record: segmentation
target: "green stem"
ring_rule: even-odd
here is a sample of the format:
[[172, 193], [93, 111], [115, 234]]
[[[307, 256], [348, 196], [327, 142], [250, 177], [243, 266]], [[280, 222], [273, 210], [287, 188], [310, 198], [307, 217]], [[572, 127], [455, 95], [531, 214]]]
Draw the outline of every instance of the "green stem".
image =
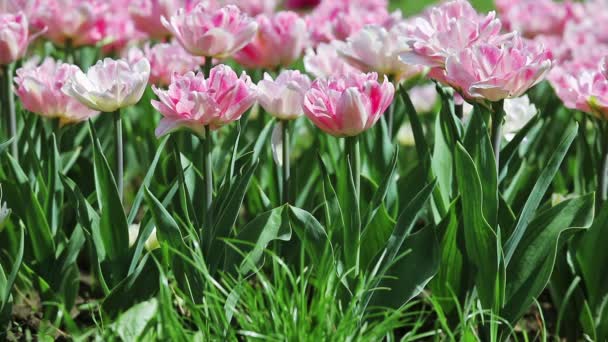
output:
[[209, 126], [205, 126], [205, 138], [202, 142], [202, 147], [204, 163], [205, 173], [205, 220], [204, 218], [205, 229], [212, 229], [213, 221], [212, 212], [213, 190], [214, 192], [213, 185], [212, 159], [211, 148], [211, 132]]
[[73, 46], [72, 41], [71, 39], [67, 39], [65, 43], [64, 52], [65, 52], [66, 62], [70, 64], [74, 64], [75, 59], [74, 56], [74, 50]]
[[455, 115], [461, 120], [462, 120], [464, 115], [463, 110], [463, 104], [455, 104], [454, 109], [455, 107]]
[[492, 142], [494, 150], [497, 172], [499, 172], [500, 158], [500, 153], [502, 138], [502, 129], [504, 117], [504, 100], [502, 100], [492, 104], [492, 128], [491, 132], [492, 136]]
[[203, 70], [205, 77], [209, 77], [210, 76], [210, 72], [213, 66], [213, 58], [211, 57], [205, 57], [204, 69]]
[[393, 139], [393, 133], [394, 119], [395, 111], [396, 101], [392, 101], [394, 102], [389, 106], [388, 115], [388, 122], [387, 124], [388, 128], [389, 140], [392, 141]]
[[283, 193], [283, 203], [285, 204], [289, 203], [289, 195], [290, 189], [289, 185], [290, 181], [290, 137], [289, 126], [290, 122], [287, 120], [283, 120], [279, 123], [282, 125], [282, 151], [283, 163], [282, 167]]
[[9, 137], [13, 138], [11, 149], [11, 153], [13, 157], [18, 161], [18, 146], [17, 127], [15, 107], [14, 97], [12, 89], [13, 89], [13, 70], [12, 65], [4, 65], [3, 68], [3, 72], [6, 84], [5, 82], [4, 88], [6, 101], [5, 108], [5, 112], [8, 117], [9, 123]]
[[602, 144], [602, 152], [603, 150], [602, 162], [600, 166], [600, 180], [599, 184], [600, 188], [599, 190], [600, 198], [602, 203], [608, 199], [608, 123], [603, 121], [598, 123], [600, 128], [600, 132]]
[[122, 122], [120, 112], [120, 108], [113, 113], [115, 132], [115, 145], [116, 151], [115, 155], [116, 159], [116, 181], [120, 200], [123, 201], [124, 195], [124, 166], [123, 145], [122, 126]]
[[361, 175], [361, 165], [359, 141], [359, 136], [347, 137], [345, 141], [345, 146], [347, 161], [347, 166], [349, 166], [349, 172], [348, 177], [352, 177], [352, 183], [354, 187], [354, 196], [349, 196], [353, 201], [349, 206], [347, 215], [349, 216], [348, 226], [344, 230], [344, 247], [346, 259], [346, 264], [349, 269], [353, 267], [355, 268], [354, 276], [358, 275], [359, 271], [360, 248], [361, 230], [360, 205], [359, 201], [361, 189], [360, 183]]

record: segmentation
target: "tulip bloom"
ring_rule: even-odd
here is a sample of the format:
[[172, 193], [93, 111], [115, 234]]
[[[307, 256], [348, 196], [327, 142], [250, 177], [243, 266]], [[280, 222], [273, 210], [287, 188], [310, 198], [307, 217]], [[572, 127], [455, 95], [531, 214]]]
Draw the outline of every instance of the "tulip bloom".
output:
[[161, 136], [182, 128], [188, 128], [200, 136], [204, 135], [204, 130], [206, 126], [213, 130], [239, 119], [255, 102], [257, 98], [257, 91], [249, 76], [244, 73], [239, 77], [229, 66], [219, 65], [211, 69], [208, 79], [201, 73], [189, 72], [183, 75], [174, 74], [173, 78], [168, 90], [162, 90], [153, 86], [154, 93], [158, 96], [160, 101], [153, 100], [152, 105], [162, 114], [163, 118], [156, 130], [156, 135]]
[[100, 0], [45, 0], [37, 7], [34, 16], [39, 24], [47, 28], [44, 35], [54, 43], [58, 45], [64, 46], [68, 43], [75, 47], [86, 45], [93, 45], [104, 39], [104, 32], [106, 25], [105, 21], [107, 12], [109, 6], [108, 2]]
[[567, 0], [562, 2], [551, 0], [502, 0], [496, 1], [501, 20], [508, 31], [518, 31], [523, 35], [531, 38], [541, 34], [548, 35], [562, 35], [567, 24], [571, 21], [576, 21], [580, 19], [582, 10], [582, 5], [578, 3], [573, 3]]
[[266, 112], [282, 120], [291, 120], [295, 119], [303, 114], [303, 108], [304, 96], [312, 84], [309, 77], [297, 71], [285, 70], [274, 80], [266, 73], [263, 80], [258, 83], [259, 97], [259, 102]]
[[378, 77], [377, 73], [362, 74], [350, 73], [350, 74], [327, 79], [319, 79], [313, 82], [310, 90], [306, 93], [304, 103], [304, 111], [307, 117], [318, 127], [325, 132], [337, 137], [356, 136], [370, 128], [376, 123], [392, 102], [395, 90], [393, 85], [384, 77], [383, 83], [378, 83]]
[[304, 59], [304, 65], [307, 72], [318, 78], [324, 78], [334, 76], [344, 75], [353, 72], [359, 72], [356, 68], [348, 63], [345, 59], [340, 56], [334, 44], [321, 43], [316, 48], [316, 50], [311, 48], [307, 49]]
[[163, 16], [161, 20], [164, 26], [171, 32], [184, 48], [193, 55], [211, 57], [221, 59], [228, 57], [245, 46], [252, 41], [257, 31], [258, 26], [255, 20], [244, 14], [236, 6], [230, 5], [216, 10], [210, 2], [201, 2], [190, 13], [186, 13], [184, 9], [180, 9], [168, 22]]
[[248, 14], [254, 17], [262, 14], [269, 15], [273, 13], [276, 8], [278, 4], [278, 0], [221, 0], [223, 4], [227, 5], [230, 4], [235, 5]]
[[505, 121], [503, 131], [505, 137], [507, 141], [511, 141], [515, 136], [517, 132], [527, 124], [538, 111], [534, 103], [531, 103], [528, 95], [523, 95], [525, 96], [505, 100], [504, 103]]
[[258, 31], [254, 40], [234, 55], [235, 60], [242, 65], [248, 68], [262, 68], [273, 69], [279, 67], [287, 67], [300, 57], [308, 42], [308, 34], [305, 21], [297, 13], [286, 11], [280, 12], [272, 16], [261, 15], [257, 17]]
[[286, 9], [293, 10], [299, 10], [308, 8], [312, 8], [319, 5], [321, 2], [321, 0], [287, 0], [284, 5]]
[[325, 0], [311, 12], [307, 18], [308, 27], [311, 31], [311, 37], [313, 42], [317, 43], [329, 42], [335, 40], [344, 40], [364, 27], [369, 24], [381, 24], [391, 21], [391, 17], [387, 10], [388, 5], [386, 0], [362, 0], [358, 1], [342, 0]]
[[131, 65], [124, 60], [114, 60], [107, 58], [102, 61], [98, 61], [94, 66], [90, 67], [85, 75], [80, 69], [75, 73], [71, 79], [64, 85], [63, 90], [68, 95], [72, 96], [90, 108], [104, 112], [113, 112], [121, 108], [135, 104], [141, 99], [150, 75], [150, 65], [147, 59], [142, 59], [134, 65]]
[[495, 18], [495, 13], [491, 12], [485, 17], [480, 16], [467, 0], [453, 0], [432, 8], [419, 17], [407, 24], [407, 43], [410, 49], [402, 53], [400, 57], [403, 62], [410, 64], [420, 64], [431, 68], [429, 75], [433, 78], [443, 81], [442, 72], [448, 57], [458, 53], [464, 49], [479, 43], [496, 44], [508, 38], [509, 35], [500, 36], [501, 24], [499, 20]]
[[28, 22], [26, 17], [23, 13], [11, 14], [0, 14], [0, 65], [7, 65], [12, 63], [21, 58], [25, 52], [29, 42], [29, 35]]
[[162, 40], [171, 35], [171, 33], [168, 29], [164, 27], [161, 21], [161, 17], [169, 18], [177, 12], [181, 8], [185, 8], [189, 10], [187, 6], [190, 0], [135, 0], [130, 2], [128, 10], [134, 23], [136, 29], [147, 34], [151, 38]]
[[144, 46], [143, 50], [136, 47], [129, 49], [126, 58], [130, 64], [134, 64], [145, 57], [150, 63], [151, 70], [150, 73], [149, 83], [159, 86], [166, 86], [170, 84], [174, 73], [183, 74], [189, 71], [194, 71], [199, 69], [200, 65], [204, 64], [205, 59], [202, 57], [193, 56], [186, 51], [179, 43], [175, 42], [156, 44], [151, 48], [149, 42]]
[[334, 43], [340, 55], [347, 59], [349, 63], [355, 66], [363, 72], [377, 72], [384, 75], [392, 76], [396, 79], [406, 78], [410, 78], [422, 72], [422, 67], [417, 65], [409, 65], [399, 60], [400, 53], [409, 49], [404, 40], [404, 25], [398, 25], [389, 30], [379, 25], [369, 25], [358, 32], [349, 37], [346, 42], [337, 41]]
[[605, 67], [600, 68], [590, 69], [577, 63], [571, 63], [563, 66], [559, 66], [552, 70], [549, 76], [549, 80], [558, 96], [563, 102], [566, 107], [573, 109], [582, 111], [595, 116], [600, 119], [608, 120], [608, 82], [605, 71]]
[[34, 113], [51, 118], [58, 118], [62, 125], [84, 121], [100, 112], [90, 109], [73, 98], [63, 93], [62, 88], [65, 83], [79, 71], [77, 66], [55, 61], [48, 56], [40, 66], [29, 64], [21, 68], [16, 71], [17, 77], [15, 78], [16, 88], [16, 92], [23, 104], [24, 108]]
[[516, 37], [513, 41], [500, 47], [486, 44], [480, 44], [462, 51], [455, 55], [448, 57], [446, 62], [445, 81], [460, 92], [466, 99], [481, 101], [486, 100], [494, 102], [504, 99], [522, 96], [527, 90], [544, 79], [552, 64], [548, 54], [542, 47], [526, 45], [520, 38]]

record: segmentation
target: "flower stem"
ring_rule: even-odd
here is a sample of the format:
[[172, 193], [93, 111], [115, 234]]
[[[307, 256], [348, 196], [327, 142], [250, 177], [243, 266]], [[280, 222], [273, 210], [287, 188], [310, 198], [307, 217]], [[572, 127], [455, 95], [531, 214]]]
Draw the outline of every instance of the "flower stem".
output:
[[455, 104], [454, 108], [455, 110], [455, 115], [461, 120], [462, 120], [464, 115], [463, 110], [463, 104]]
[[352, 177], [352, 182], [354, 186], [354, 196], [348, 196], [353, 199], [352, 203], [349, 201], [348, 209], [349, 213], [347, 214], [349, 218], [347, 226], [344, 230], [344, 248], [346, 265], [348, 269], [354, 268], [354, 276], [358, 275], [359, 271], [361, 232], [360, 205], [360, 194], [361, 188], [360, 184], [361, 172], [361, 164], [359, 142], [359, 136], [347, 137], [345, 143], [347, 162], [350, 172], [346, 177]]
[[120, 113], [120, 108], [113, 113], [114, 119], [115, 132], [116, 164], [116, 180], [118, 191], [119, 197], [122, 203], [124, 196], [124, 165], [123, 146], [122, 125], [122, 121]]
[[289, 193], [290, 189], [289, 185], [290, 181], [290, 133], [289, 131], [290, 121], [286, 120], [281, 120], [282, 130], [282, 145], [283, 163], [282, 167], [283, 193], [283, 203], [285, 204], [289, 203]]
[[600, 132], [602, 144], [602, 149], [603, 153], [602, 162], [600, 166], [600, 172], [599, 191], [600, 199], [603, 204], [608, 198], [608, 123], [603, 121], [598, 122], [600, 128]]
[[208, 56], [205, 58], [203, 73], [204, 71], [204, 75], [207, 79], [210, 76], [210, 72], [213, 66], [213, 58]]
[[209, 126], [205, 126], [205, 138], [202, 142], [202, 147], [204, 163], [205, 173], [205, 217], [204, 219], [205, 229], [212, 229], [213, 221], [212, 215], [213, 187], [212, 157], [211, 150], [211, 132]]
[[500, 157], [500, 151], [502, 139], [502, 129], [504, 117], [504, 100], [501, 100], [492, 104], [492, 128], [491, 132], [492, 136], [492, 142], [494, 150], [496, 164], [497, 170], [499, 173]]
[[392, 141], [393, 139], [393, 133], [394, 119], [396, 102], [394, 100], [393, 103], [389, 106], [388, 115], [387, 125], [388, 127], [389, 140]]
[[13, 158], [18, 161], [18, 152], [17, 129], [15, 106], [13, 91], [13, 70], [12, 65], [4, 65], [2, 70], [6, 84], [5, 82], [4, 86], [5, 96], [6, 101], [3, 105], [5, 111], [5, 115], [8, 117], [9, 123], [9, 137], [13, 138], [11, 149], [11, 153]]

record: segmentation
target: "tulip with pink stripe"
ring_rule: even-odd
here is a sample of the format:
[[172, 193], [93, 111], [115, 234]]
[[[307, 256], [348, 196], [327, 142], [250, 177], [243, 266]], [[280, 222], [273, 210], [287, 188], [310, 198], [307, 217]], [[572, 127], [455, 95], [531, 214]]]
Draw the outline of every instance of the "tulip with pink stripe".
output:
[[306, 93], [304, 101], [304, 111], [307, 117], [319, 128], [325, 132], [337, 137], [345, 137], [358, 135], [370, 128], [377, 122], [392, 102], [395, 90], [393, 85], [385, 77], [382, 83], [378, 82], [378, 75], [374, 73], [349, 73], [351, 74], [324, 79], [319, 79], [313, 82], [310, 90]]
[[0, 65], [8, 65], [20, 59], [24, 54], [29, 42], [29, 36], [28, 21], [25, 15], [22, 13], [12, 14], [9, 13], [5, 14], [0, 14]]
[[152, 105], [164, 116], [156, 130], [156, 135], [161, 136], [180, 129], [189, 129], [200, 136], [204, 136], [205, 127], [214, 130], [239, 119], [257, 100], [257, 91], [249, 76], [243, 73], [240, 77], [227, 65], [219, 65], [211, 69], [208, 79], [201, 73], [189, 72], [183, 75], [175, 74], [167, 91], [153, 86], [154, 93], [159, 97], [159, 101], [153, 100]]
[[63, 93], [62, 88], [65, 83], [79, 71], [78, 67], [57, 61], [47, 57], [42, 64], [38, 66], [30, 62], [16, 71], [17, 75], [15, 79], [16, 87], [16, 93], [21, 100], [24, 108], [36, 114], [46, 117], [59, 119], [60, 125], [64, 125], [84, 121], [93, 116], [99, 113], [99, 111], [91, 109], [84, 105], [74, 98]]
[[242, 65], [248, 68], [261, 68], [274, 69], [280, 67], [288, 67], [301, 56], [304, 49], [308, 43], [308, 35], [306, 23], [299, 15], [293, 12], [286, 11], [280, 12], [272, 16], [261, 15], [256, 18], [259, 28], [256, 36], [251, 43], [250, 43], [234, 55], [235, 60]]
[[185, 49], [194, 55], [222, 59], [230, 56], [250, 43], [254, 38], [258, 28], [257, 22], [242, 12], [238, 7], [230, 5], [217, 9], [214, 4], [208, 1], [202, 1], [188, 14], [184, 9], [180, 10], [168, 20], [164, 16], [161, 20], [163, 24], [175, 37]]

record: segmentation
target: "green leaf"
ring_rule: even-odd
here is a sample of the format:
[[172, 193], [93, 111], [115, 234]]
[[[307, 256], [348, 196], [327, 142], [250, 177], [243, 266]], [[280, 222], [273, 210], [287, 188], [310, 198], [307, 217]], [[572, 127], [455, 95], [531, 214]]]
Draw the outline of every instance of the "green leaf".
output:
[[588, 301], [593, 309], [597, 310], [608, 292], [608, 272], [598, 272], [608, 264], [608, 232], [608, 202], [606, 202], [600, 210], [591, 228], [582, 234], [581, 239], [575, 243], [576, 258], [578, 267], [584, 280], [585, 287], [587, 291]]
[[184, 245], [183, 237], [181, 236], [180, 227], [163, 205], [146, 187], [145, 189], [145, 199], [151, 213], [157, 229], [158, 236], [161, 241], [166, 241], [174, 250], [182, 250]]
[[501, 305], [504, 294], [503, 284], [504, 280], [502, 253], [497, 243], [500, 239], [484, 217], [483, 189], [474, 161], [461, 144], [457, 143], [455, 154], [456, 176], [462, 200], [462, 206], [464, 229], [464, 239], [468, 258], [477, 268], [476, 284], [480, 300], [484, 308], [493, 308], [497, 310]]
[[514, 323], [527, 311], [534, 300], [543, 290], [549, 281], [555, 262], [557, 250], [566, 242], [565, 232], [573, 233], [589, 227], [593, 223], [594, 209], [594, 194], [583, 196], [563, 202], [558, 205], [539, 214], [529, 225], [528, 229], [517, 247], [507, 268], [507, 278], [508, 276], [506, 303], [502, 315]]
[[386, 273], [383, 279], [380, 283], [372, 298], [371, 305], [398, 309], [421, 292], [425, 286], [438, 271], [440, 258], [438, 243], [435, 234], [433, 225], [430, 225], [406, 238], [399, 252], [402, 256], [394, 261]]
[[483, 216], [493, 229], [497, 229], [498, 209], [498, 181], [494, 151], [488, 135], [488, 129], [482, 116], [481, 107], [478, 105], [469, 122], [464, 139], [463, 144], [475, 163], [482, 186], [482, 191], [483, 195], [482, 202]]
[[396, 169], [398, 158], [398, 148], [395, 148], [388, 170], [374, 195], [371, 200], [369, 204], [368, 210], [363, 221], [364, 225], [367, 225], [380, 207], [385, 199], [388, 192], [389, 186], [395, 182], [395, 177]]
[[115, 180], [107, 160], [102, 151], [100, 143], [96, 136], [92, 123], [89, 123], [90, 131], [93, 148], [93, 152], [95, 185], [100, 215], [100, 232], [106, 255], [112, 261], [117, 261], [123, 258], [128, 252], [128, 227], [124, 211], [119, 196]]
[[17, 252], [13, 260], [12, 265], [9, 276], [5, 278], [4, 270], [0, 264], [0, 271], [2, 274], [2, 281], [0, 281], [0, 295], [2, 296], [0, 299], [0, 312], [2, 312], [5, 306], [9, 301], [11, 295], [11, 291], [21, 265], [23, 259], [24, 249], [24, 231], [20, 229], [20, 235], [19, 246]]
[[543, 170], [528, 198], [521, 213], [511, 236], [506, 242], [504, 249], [506, 262], [508, 264], [519, 243], [524, 237], [527, 228], [553, 179], [578, 132], [578, 123], [569, 126], [562, 136], [559, 146], [556, 148], [549, 161]]
[[290, 216], [291, 227], [295, 232], [308, 254], [316, 265], [321, 263], [324, 254], [328, 246], [333, 255], [333, 251], [326, 231], [313, 215], [306, 211], [297, 207], [289, 206], [289, 218]]
[[[259, 215], [246, 225], [239, 233], [236, 238], [236, 242], [242, 242], [238, 247], [238, 253], [245, 256], [238, 266], [238, 273], [241, 275], [246, 275], [257, 269], [264, 253], [264, 251], [270, 242], [274, 240], [290, 241], [292, 233], [289, 224], [289, 220], [284, 217], [286, 213], [286, 206], [282, 206], [266, 212]], [[227, 270], [232, 271], [231, 267], [236, 264], [237, 256], [237, 251], [232, 251], [228, 258]]]
[[168, 135], [161, 140], [156, 152], [153, 160], [145, 176], [140, 188], [137, 193], [134, 200], [127, 220], [128, 224], [132, 224], [137, 216], [141, 203], [144, 197], [145, 188], [150, 186], [151, 181], [154, 176], [156, 169], [162, 153], [167, 142], [170, 136]]
[[54, 259], [55, 249], [55, 244], [52, 233], [42, 207], [32, 189], [29, 180], [15, 159], [6, 154], [12, 174], [12, 178], [16, 183], [7, 183], [3, 184], [3, 191], [5, 192], [8, 205], [13, 209], [14, 213], [21, 217], [24, 221], [32, 244], [32, 251], [36, 260], [40, 263]]
[[159, 305], [156, 297], [149, 300], [139, 303], [132, 307], [123, 314], [112, 324], [111, 329], [124, 341], [138, 341], [151, 321], [156, 317]]
[[384, 205], [382, 205], [375, 213], [366, 227], [363, 231], [361, 239], [364, 242], [361, 246], [361, 264], [363, 268], [367, 269], [370, 265], [376, 255], [381, 252], [386, 245], [395, 227], [395, 222], [388, 213]]
[[0, 143], [0, 154], [3, 154], [11, 145], [14, 138], [11, 138], [6, 141], [2, 143]]

